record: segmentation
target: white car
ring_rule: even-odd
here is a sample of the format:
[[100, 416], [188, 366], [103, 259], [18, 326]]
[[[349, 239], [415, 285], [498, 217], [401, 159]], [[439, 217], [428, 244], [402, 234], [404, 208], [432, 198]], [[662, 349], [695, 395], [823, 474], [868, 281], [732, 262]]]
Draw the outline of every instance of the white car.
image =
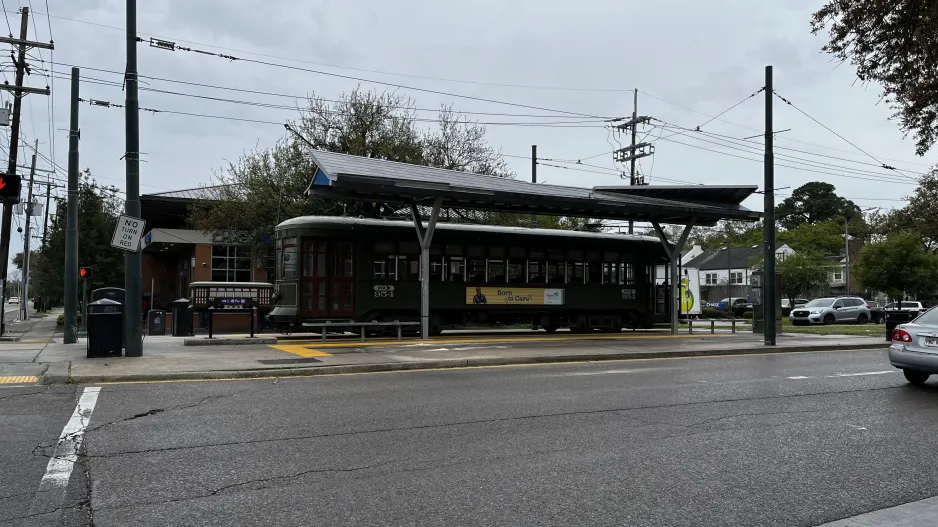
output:
[[15, 297], [10, 297], [8, 301], [9, 304], [18, 304], [19, 302], [19, 301], [18, 297], [13, 296]]

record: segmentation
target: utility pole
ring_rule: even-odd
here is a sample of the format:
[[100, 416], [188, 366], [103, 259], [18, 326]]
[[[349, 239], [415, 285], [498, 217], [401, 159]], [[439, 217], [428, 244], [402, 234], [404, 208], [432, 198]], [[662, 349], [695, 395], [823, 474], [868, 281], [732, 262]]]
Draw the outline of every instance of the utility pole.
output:
[[845, 290], [845, 294], [850, 294], [850, 284], [849, 280], [850, 266], [849, 237], [848, 230], [848, 219], [845, 215], [845, 265], [844, 274]]
[[[0, 85], [0, 89], [11, 90], [13, 94], [13, 108], [9, 152], [9, 161], [6, 176], [16, 179], [18, 147], [20, 130], [20, 118], [22, 106], [22, 98], [27, 94], [33, 93], [47, 95], [51, 94], [49, 88], [42, 89], [23, 87], [24, 77], [26, 70], [26, 49], [34, 47], [48, 49], [54, 49], [52, 43], [44, 43], [27, 41], [29, 12], [28, 7], [22, 7], [21, 12], [21, 20], [20, 35], [18, 39], [11, 37], [0, 37], [0, 43], [12, 44], [17, 46], [15, 82], [13, 86], [6, 84]], [[9, 248], [11, 237], [12, 220], [13, 212], [11, 203], [6, 202], [0, 222], [0, 281], [0, 301], [6, 298], [6, 283], [9, 267]], [[5, 334], [4, 312], [0, 308], [0, 335]]]
[[28, 186], [26, 208], [25, 206], [26, 216], [24, 234], [23, 269], [23, 295], [20, 301], [22, 316], [19, 318], [24, 321], [29, 319], [29, 289], [30, 265], [31, 219], [33, 211], [33, 202], [32, 204], [34, 176], [35, 178], [38, 145], [39, 141], [36, 139], [31, 161]]
[[774, 209], [775, 205], [774, 194], [775, 190], [774, 173], [773, 100], [774, 95], [773, 82], [773, 70], [771, 65], [765, 67], [765, 136], [764, 173], [764, 308], [764, 344], [768, 346], [776, 346], [776, 262], [775, 258], [776, 232]]
[[42, 246], [45, 246], [47, 238], [48, 224], [49, 211], [50, 201], [50, 196], [52, 184], [47, 181], [46, 184], [46, 191], [45, 202], [44, 217], [42, 237]]
[[79, 68], [73, 67], [71, 71], [71, 102], [68, 161], [67, 204], [64, 291], [65, 313], [63, 343], [68, 344], [73, 344], [77, 342], [77, 322], [78, 286], [77, 282], [79, 270], [78, 259], [78, 210], [79, 144], [80, 137], [79, 122]]
[[[125, 77], [126, 95], [125, 101], [126, 147], [126, 190], [125, 215], [134, 218], [141, 218], [141, 207], [139, 199], [139, 101], [138, 96], [136, 0], [127, 0], [127, 61]], [[142, 319], [142, 261], [140, 251], [125, 251], [125, 298], [124, 313], [126, 344], [126, 357], [142, 357], [142, 337], [141, 333]]]
[[[531, 171], [532, 169], [532, 183], [537, 183], [537, 145], [532, 145], [532, 152], [531, 156], [532, 164]], [[532, 214], [532, 228], [538, 228], [538, 221], [537, 214]]]
[[[636, 170], [636, 161], [641, 158], [649, 156], [654, 154], [654, 145], [646, 142], [641, 143], [637, 143], [637, 126], [641, 124], [645, 124], [649, 123], [651, 118], [647, 116], [640, 117], [637, 112], [638, 96], [638, 91], [636, 88], [633, 93], [633, 111], [631, 119], [617, 126], [620, 131], [631, 131], [631, 145], [614, 151], [614, 160], [617, 162], [630, 162], [630, 186], [645, 184], [637, 175]], [[629, 234], [633, 234], [634, 230], [634, 220], [629, 220]]]

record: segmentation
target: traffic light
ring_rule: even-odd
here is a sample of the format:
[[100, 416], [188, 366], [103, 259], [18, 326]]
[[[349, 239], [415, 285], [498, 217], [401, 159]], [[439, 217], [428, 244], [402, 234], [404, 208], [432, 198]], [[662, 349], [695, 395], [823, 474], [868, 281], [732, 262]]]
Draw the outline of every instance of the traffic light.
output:
[[0, 174], [0, 201], [7, 204], [16, 204], [20, 202], [21, 182], [20, 177], [16, 175]]
[[93, 269], [90, 267], [81, 267], [79, 272], [80, 278], [85, 279], [89, 279], [91, 278], [93, 273]]

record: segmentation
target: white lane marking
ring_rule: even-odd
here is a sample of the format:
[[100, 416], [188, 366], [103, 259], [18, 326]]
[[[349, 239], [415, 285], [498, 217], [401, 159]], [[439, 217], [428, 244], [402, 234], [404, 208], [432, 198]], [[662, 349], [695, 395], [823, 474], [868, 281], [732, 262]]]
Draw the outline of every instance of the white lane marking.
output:
[[841, 373], [831, 376], [827, 376], [828, 378], [845, 377], [861, 376], [878, 375], [896, 373], [900, 370], [889, 370], [887, 371], [864, 372], [854, 373]]
[[791, 376], [789, 377], [786, 379], [795, 380], [809, 379], [811, 377], [803, 376]]
[[30, 515], [37, 515], [54, 511], [61, 507], [74, 466], [78, 458], [78, 452], [83, 441], [85, 430], [89, 423], [101, 389], [100, 387], [89, 387], [85, 388], [71, 417], [63, 429], [55, 448], [30, 509]]
[[848, 423], [847, 426], [851, 427], [858, 430], [867, 430], [867, 428], [862, 426], [854, 425]]
[[550, 376], [592, 376], [597, 375], [618, 374], [633, 373], [657, 370], [659, 368], [644, 368], [640, 369], [618, 369], [589, 372], [575, 372], [552, 375]]
[[898, 527], [932, 525], [938, 524], [938, 496], [922, 500], [863, 514], [824, 524], [817, 527], [859, 527], [866, 526], [889, 527]]

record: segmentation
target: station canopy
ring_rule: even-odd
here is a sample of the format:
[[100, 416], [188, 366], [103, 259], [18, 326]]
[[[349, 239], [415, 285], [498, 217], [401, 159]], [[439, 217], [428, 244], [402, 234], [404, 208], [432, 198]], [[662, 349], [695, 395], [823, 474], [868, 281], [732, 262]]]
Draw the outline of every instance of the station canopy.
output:
[[761, 213], [744, 208], [741, 203], [757, 190], [758, 186], [605, 186], [586, 188], [532, 183], [525, 181], [316, 150], [310, 154], [316, 168], [306, 195], [343, 200], [424, 205], [440, 200], [443, 208], [581, 217], [614, 220], [629, 220], [676, 224], [713, 225], [720, 220], [756, 221], [763, 217]]

